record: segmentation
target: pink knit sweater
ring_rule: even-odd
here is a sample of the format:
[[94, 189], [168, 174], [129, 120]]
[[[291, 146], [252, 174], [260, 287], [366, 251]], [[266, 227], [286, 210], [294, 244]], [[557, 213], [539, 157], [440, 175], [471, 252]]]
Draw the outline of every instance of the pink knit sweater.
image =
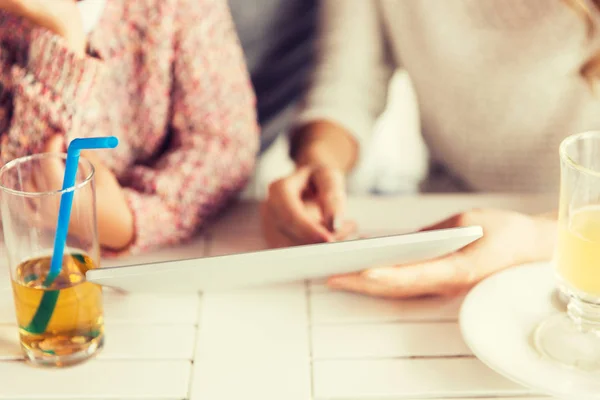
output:
[[76, 136], [116, 135], [120, 140], [119, 148], [100, 153], [107, 166], [115, 173], [125, 190], [135, 221], [135, 241], [129, 250], [138, 251], [152, 247], [176, 243], [189, 237], [230, 198], [243, 187], [252, 170], [258, 146], [258, 130], [254, 108], [255, 100], [241, 50], [225, 0], [109, 0], [100, 23], [88, 38], [88, 56], [80, 59], [68, 50], [61, 38], [0, 11], [0, 161], [4, 163], [14, 158], [41, 151], [47, 138], [56, 133], [64, 133], [69, 141]]

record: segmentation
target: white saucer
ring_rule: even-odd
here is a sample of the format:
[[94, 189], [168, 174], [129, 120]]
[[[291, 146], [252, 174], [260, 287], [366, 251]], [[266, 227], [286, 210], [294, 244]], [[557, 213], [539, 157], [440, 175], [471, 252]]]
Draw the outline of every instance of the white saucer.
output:
[[495, 371], [514, 381], [544, 394], [567, 400], [600, 400], [600, 373], [584, 372], [564, 366], [540, 355], [533, 344], [533, 334], [538, 324], [546, 318], [564, 310], [555, 290], [554, 270], [548, 263], [527, 265], [507, 270], [492, 276], [478, 284], [467, 296], [460, 311], [460, 326], [465, 342], [477, 357]]

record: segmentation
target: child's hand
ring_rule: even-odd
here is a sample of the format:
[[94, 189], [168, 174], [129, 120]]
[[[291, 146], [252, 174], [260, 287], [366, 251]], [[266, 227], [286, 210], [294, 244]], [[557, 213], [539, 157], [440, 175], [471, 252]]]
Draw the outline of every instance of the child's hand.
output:
[[76, 4], [76, 0], [0, 0], [0, 9], [3, 9], [12, 14], [25, 18], [34, 24], [45, 28], [65, 38], [72, 50], [78, 54], [83, 55], [85, 51], [86, 41], [80, 14]]
[[[133, 240], [133, 217], [126, 200], [124, 192], [117, 179], [110, 169], [106, 167], [97, 155], [92, 151], [82, 151], [82, 157], [91, 162], [95, 171], [94, 177], [96, 192], [96, 205], [99, 241], [102, 246], [117, 250], [124, 248]], [[56, 188], [61, 186], [64, 173], [64, 168], [61, 162], [51, 167], [43, 174], [52, 176], [46, 179]], [[62, 135], [56, 135], [49, 140], [45, 148], [45, 152], [63, 153], [65, 148], [64, 139]], [[73, 204], [81, 210], [87, 209], [92, 203], [91, 196], [79, 194], [75, 196], [77, 204]], [[80, 231], [80, 227], [72, 226], [76, 233]]]

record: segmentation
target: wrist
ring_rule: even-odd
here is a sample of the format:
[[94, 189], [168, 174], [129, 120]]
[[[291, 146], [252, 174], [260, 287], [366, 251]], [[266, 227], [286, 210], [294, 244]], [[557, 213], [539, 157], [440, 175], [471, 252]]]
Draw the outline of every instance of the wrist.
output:
[[301, 150], [299, 150], [295, 157], [295, 163], [297, 167], [312, 166], [320, 166], [338, 169], [345, 171], [349, 169], [344, 161], [334, 155], [327, 143], [316, 140], [304, 144]]
[[322, 122], [313, 124], [295, 133], [292, 139], [292, 155], [298, 167], [312, 165], [318, 165], [341, 170], [347, 173], [354, 165], [358, 151], [358, 144], [351, 136], [342, 129], [327, 122]]

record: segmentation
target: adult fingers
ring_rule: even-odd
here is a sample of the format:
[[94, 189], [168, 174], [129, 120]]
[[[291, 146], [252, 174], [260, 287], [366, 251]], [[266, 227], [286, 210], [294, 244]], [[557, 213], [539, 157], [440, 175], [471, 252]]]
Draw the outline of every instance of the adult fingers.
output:
[[463, 213], [453, 215], [448, 218], [430, 225], [424, 227], [419, 231], [427, 231], [443, 229], [448, 229], [458, 227], [462, 225], [463, 219]]
[[401, 291], [396, 287], [386, 282], [377, 281], [368, 279], [362, 273], [358, 273], [354, 274], [351, 274], [329, 278], [327, 282], [328, 286], [335, 290], [340, 290], [362, 294], [374, 297], [394, 299], [404, 299], [434, 295], [443, 294], [442, 292], [438, 293], [424, 293], [415, 291], [411, 293]]
[[366, 279], [387, 284], [395, 288], [397, 297], [412, 297], [421, 295], [438, 294], [454, 291], [458, 288], [469, 286], [475, 280], [475, 269], [468, 252], [459, 251], [455, 253], [429, 261], [414, 264], [370, 269], [362, 273]]
[[273, 211], [277, 223], [277, 227], [280, 232], [293, 240], [294, 244], [310, 244], [315, 243], [330, 242], [334, 240], [333, 234], [327, 231], [318, 221], [311, 219], [309, 215], [303, 210], [301, 205], [297, 206], [290, 204], [279, 204]]
[[432, 296], [455, 296], [464, 292], [464, 288], [457, 287], [439, 288], [433, 291], [424, 292], [416, 290], [408, 291], [402, 291], [390, 284], [383, 282], [368, 279], [360, 274], [354, 274], [329, 278], [327, 283], [330, 288], [334, 290], [339, 290], [357, 293], [367, 295], [373, 297], [393, 299], [408, 299]]
[[274, 248], [289, 247], [294, 245], [294, 240], [278, 229], [277, 224], [276, 217], [273, 212], [272, 208], [269, 207], [268, 203], [264, 202], [261, 205], [261, 225], [265, 239], [269, 247]]
[[335, 241], [340, 241], [347, 240], [357, 233], [358, 229], [357, 224], [353, 221], [344, 221], [337, 229], [334, 234]]
[[327, 280], [327, 284], [331, 289], [353, 292], [367, 295], [375, 297], [394, 298], [398, 298], [396, 288], [381, 282], [367, 279], [360, 273], [350, 274], [332, 277]]
[[321, 207], [326, 225], [329, 230], [333, 231], [335, 227], [334, 225], [336, 218], [342, 218], [345, 210], [346, 197], [345, 190], [345, 177], [342, 171], [331, 168], [321, 167], [314, 170], [311, 178], [316, 190], [316, 198]]
[[306, 170], [300, 170], [291, 176], [276, 182], [271, 185], [269, 191], [268, 205], [277, 223], [278, 229], [290, 236], [294, 237], [296, 244], [315, 243], [334, 240], [332, 236], [322, 225], [318, 220], [311, 218], [310, 211], [306, 206], [302, 198], [302, 194], [304, 190], [308, 185], [310, 172]]
[[410, 265], [376, 268], [370, 269], [355, 275], [338, 276], [330, 278], [329, 284], [334, 288], [355, 291], [375, 296], [402, 298], [407, 298], [430, 295], [454, 293], [470, 285], [474, 278], [470, 271], [468, 258], [459, 252], [434, 260]]
[[[480, 220], [481, 212], [480, 210], [471, 210], [455, 214], [446, 219], [420, 229], [420, 232], [427, 231], [464, 227], [474, 225], [478, 225]], [[482, 242], [478, 240], [467, 245], [467, 246], [460, 250], [461, 254], [469, 253], [474, 249], [478, 249]]]

